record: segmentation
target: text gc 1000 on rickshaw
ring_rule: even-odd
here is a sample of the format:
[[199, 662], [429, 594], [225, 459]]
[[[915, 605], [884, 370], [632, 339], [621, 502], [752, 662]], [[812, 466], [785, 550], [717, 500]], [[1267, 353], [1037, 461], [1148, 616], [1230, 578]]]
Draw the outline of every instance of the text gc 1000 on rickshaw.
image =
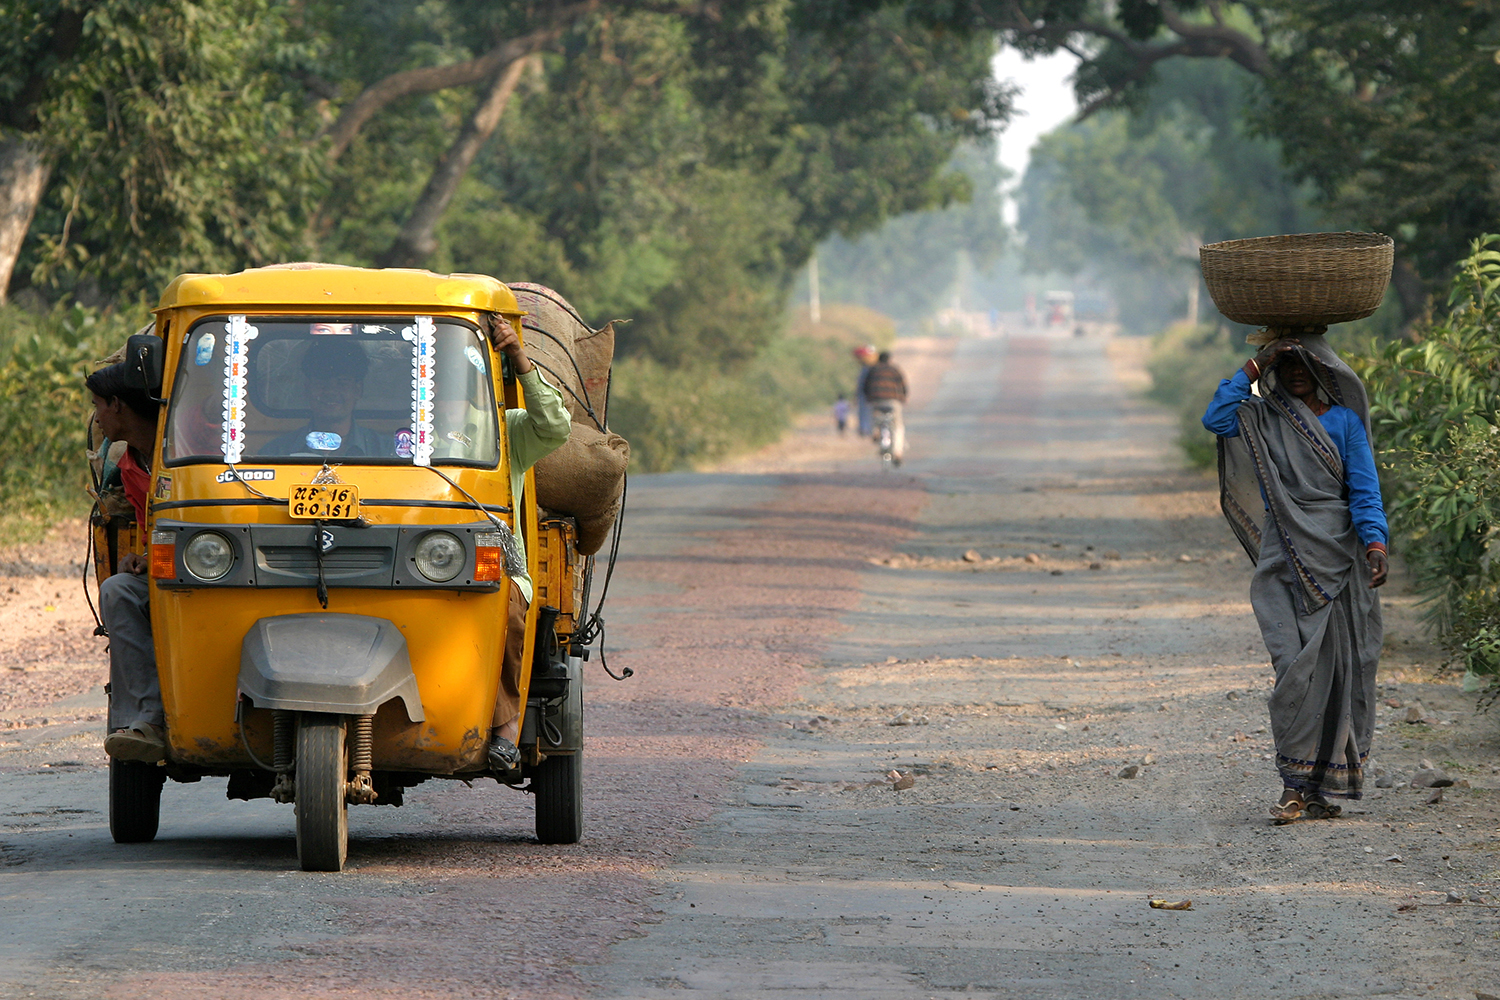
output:
[[[403, 790], [434, 777], [469, 779], [487, 775], [536, 793], [536, 833], [543, 842], [574, 843], [581, 835], [583, 613], [592, 558], [578, 556], [574, 521], [538, 509], [531, 463], [569, 437], [569, 418], [556, 385], [542, 376], [520, 346], [524, 311], [507, 285], [485, 276], [296, 265], [224, 275], [183, 275], [164, 291], [152, 330], [130, 338], [120, 368], [130, 388], [156, 403], [154, 437], [142, 431], [143, 413], [112, 409], [108, 370], [89, 378], [99, 422], [90, 444], [111, 460], [95, 465], [98, 490], [144, 475], [150, 487], [143, 518], [96, 507], [94, 541], [113, 658], [139, 644], [159, 680], [158, 725], [131, 722], [132, 705], [148, 705], [155, 692], [125, 694], [112, 666], [110, 820], [117, 841], [151, 840], [158, 830], [162, 782], [228, 775], [230, 798], [266, 797], [294, 805], [299, 862], [305, 870], [339, 871], [348, 853], [347, 804], [401, 804]], [[139, 607], [142, 636], [111, 624], [109, 608]], [[100, 431], [137, 436], [138, 452], [97, 441]]]

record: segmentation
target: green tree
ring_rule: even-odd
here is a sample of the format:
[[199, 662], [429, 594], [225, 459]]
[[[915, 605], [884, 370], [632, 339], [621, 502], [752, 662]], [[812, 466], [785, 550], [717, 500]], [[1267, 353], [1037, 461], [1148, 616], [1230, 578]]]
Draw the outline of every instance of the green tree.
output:
[[0, 43], [0, 163], [9, 164], [8, 183], [0, 182], [0, 216], [14, 228], [0, 231], [0, 276], [25, 283], [87, 280], [109, 293], [135, 299], [182, 270], [212, 270], [279, 259], [303, 244], [305, 217], [317, 188], [317, 170], [299, 128], [301, 93], [271, 68], [285, 27], [283, 6], [266, 0], [20, 0], [11, 6], [23, 28]]
[[1243, 115], [1255, 83], [1244, 71], [1226, 63], [1177, 61], [1159, 67], [1157, 84], [1142, 96], [1134, 113], [1109, 109], [1050, 133], [1039, 141], [1018, 194], [1018, 223], [1027, 235], [1026, 258], [1031, 269], [1085, 273], [1109, 287], [1121, 308], [1122, 320], [1137, 333], [1156, 332], [1172, 319], [1182, 317], [1198, 283], [1197, 247], [1204, 242], [1301, 230], [1316, 226], [1311, 190], [1293, 180], [1280, 165], [1278, 145], [1251, 133]]
[[1496, 135], [1500, 133], [1500, 93], [1494, 56], [1500, 49], [1500, 6], [1490, 0], [1417, 3], [1400, 0], [973, 0], [962, 3], [928, 3], [921, 0], [824, 0], [802, 7], [805, 23], [835, 31], [877, 10], [897, 10], [914, 23], [970, 32], [999, 33], [1006, 43], [1026, 52], [1072, 51], [1082, 58], [1075, 82], [1085, 118], [1105, 108], [1139, 109], [1167, 67], [1186, 60], [1233, 63], [1255, 79], [1256, 106], [1249, 116], [1266, 137], [1276, 140], [1295, 177], [1311, 181], [1328, 224], [1385, 231], [1398, 241], [1395, 285], [1408, 319], [1420, 315], [1430, 293], [1443, 287], [1472, 234], [1488, 226], [1500, 211], [1500, 184], [1495, 183]]
[[980, 141], [959, 146], [951, 168], [970, 184], [969, 200], [888, 219], [879, 229], [852, 240], [834, 235], [819, 250], [820, 291], [824, 300], [857, 303], [879, 310], [911, 327], [948, 303], [965, 266], [983, 270], [997, 260], [1008, 244], [1002, 215], [1001, 186], [1007, 175], [998, 161], [994, 142]]

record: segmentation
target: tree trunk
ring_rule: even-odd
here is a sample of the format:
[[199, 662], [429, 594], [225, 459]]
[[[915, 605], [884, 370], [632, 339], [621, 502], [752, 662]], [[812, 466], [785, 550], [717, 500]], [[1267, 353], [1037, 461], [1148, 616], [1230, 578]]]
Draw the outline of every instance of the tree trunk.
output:
[[431, 177], [393, 244], [376, 262], [383, 267], [420, 267], [436, 248], [435, 229], [462, 179], [485, 143], [493, 133], [518, 82], [527, 57], [515, 58], [496, 75], [490, 87], [450, 148], [438, 162]]
[[1416, 323], [1426, 318], [1430, 310], [1431, 298], [1429, 290], [1409, 259], [1404, 256], [1397, 256], [1393, 269], [1391, 283], [1401, 307], [1403, 318], [1403, 326], [1408, 330]]
[[16, 133], [2, 133], [0, 137], [0, 305], [5, 304], [11, 277], [22, 246], [49, 178], [52, 165], [34, 141]]

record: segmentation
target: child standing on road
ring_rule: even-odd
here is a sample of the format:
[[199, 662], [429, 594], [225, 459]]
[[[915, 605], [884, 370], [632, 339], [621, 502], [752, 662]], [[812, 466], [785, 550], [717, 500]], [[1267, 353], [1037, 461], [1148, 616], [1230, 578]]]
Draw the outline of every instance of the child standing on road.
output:
[[833, 411], [838, 433], [841, 437], [846, 434], [847, 427], [850, 410], [850, 405], [844, 393], [840, 393], [834, 405]]

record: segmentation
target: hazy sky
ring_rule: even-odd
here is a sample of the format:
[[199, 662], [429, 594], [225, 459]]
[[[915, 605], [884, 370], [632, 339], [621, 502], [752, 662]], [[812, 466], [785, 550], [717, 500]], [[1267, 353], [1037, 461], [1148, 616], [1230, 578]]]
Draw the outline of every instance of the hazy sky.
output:
[[[1011, 186], [1019, 183], [1027, 164], [1031, 147], [1040, 136], [1066, 121], [1078, 109], [1069, 77], [1076, 67], [1077, 59], [1067, 52], [1027, 61], [1012, 49], [1004, 48], [992, 62], [995, 77], [1015, 83], [1020, 89], [1016, 102], [1016, 112], [1000, 136], [1000, 160], [1012, 174]], [[1014, 204], [1006, 200], [1006, 222], [1014, 222]]]

